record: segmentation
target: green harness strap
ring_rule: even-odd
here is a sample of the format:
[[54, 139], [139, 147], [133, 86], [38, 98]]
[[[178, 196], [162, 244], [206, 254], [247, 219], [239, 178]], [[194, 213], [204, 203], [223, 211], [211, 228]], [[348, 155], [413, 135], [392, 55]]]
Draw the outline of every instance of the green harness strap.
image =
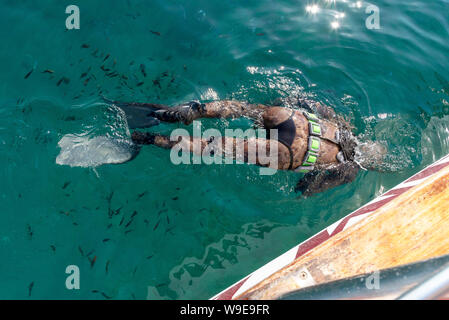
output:
[[318, 155], [320, 150], [321, 140], [320, 138], [322, 133], [320, 124], [319, 123], [319, 118], [314, 114], [306, 112], [303, 112], [304, 116], [308, 119], [309, 123], [309, 129], [308, 148], [303, 161], [302, 165], [298, 167], [294, 170], [296, 172], [307, 173], [313, 170], [318, 158]]

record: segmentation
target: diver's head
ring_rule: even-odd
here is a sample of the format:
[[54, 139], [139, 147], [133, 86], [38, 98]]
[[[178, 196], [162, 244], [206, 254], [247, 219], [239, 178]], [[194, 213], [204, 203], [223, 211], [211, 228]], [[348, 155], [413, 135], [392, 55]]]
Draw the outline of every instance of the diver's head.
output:
[[387, 148], [382, 144], [378, 142], [373, 142], [362, 142], [357, 145], [355, 149], [355, 160], [364, 168], [370, 170], [375, 170], [379, 171], [382, 170], [384, 159], [387, 154]]

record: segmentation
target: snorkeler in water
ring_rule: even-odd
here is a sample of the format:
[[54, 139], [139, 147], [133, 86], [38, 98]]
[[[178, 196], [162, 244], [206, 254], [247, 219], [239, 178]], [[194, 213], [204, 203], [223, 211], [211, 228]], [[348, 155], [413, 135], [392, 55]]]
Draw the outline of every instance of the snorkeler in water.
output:
[[[128, 103], [106, 100], [120, 108], [125, 112], [130, 129], [147, 128], [162, 122], [181, 122], [187, 125], [200, 118], [229, 118], [246, 117], [252, 119], [259, 128], [270, 129], [277, 129], [277, 140], [270, 139], [269, 135], [265, 138], [256, 137], [257, 143], [265, 143], [269, 149], [269, 143], [276, 143], [278, 152], [277, 159], [277, 169], [297, 171], [305, 174], [296, 185], [295, 191], [299, 191], [304, 195], [311, 195], [353, 181], [361, 168], [369, 167], [370, 163], [381, 161], [386, 152], [385, 148], [374, 143], [370, 145], [360, 144], [351, 131], [350, 125], [330, 108], [320, 103], [301, 99], [292, 99], [283, 102], [290, 107], [278, 106], [269, 106], [230, 100], [217, 101], [206, 103], [193, 102], [173, 107], [148, 103]], [[139, 131], [133, 131], [132, 136], [133, 142], [138, 145], [153, 145], [169, 149], [179, 143], [183, 143], [189, 151], [194, 152], [193, 146], [196, 141], [201, 147], [201, 151], [211, 143], [211, 139], [192, 137], [187, 137], [178, 141], [171, 141], [169, 136]], [[245, 162], [249, 158], [248, 153], [253, 151], [248, 140], [228, 137], [221, 137], [219, 142], [235, 144], [242, 141], [244, 148], [244, 156]], [[356, 153], [365, 152], [365, 158], [370, 160], [365, 165], [356, 160]], [[262, 165], [260, 160], [256, 158], [256, 164]]]

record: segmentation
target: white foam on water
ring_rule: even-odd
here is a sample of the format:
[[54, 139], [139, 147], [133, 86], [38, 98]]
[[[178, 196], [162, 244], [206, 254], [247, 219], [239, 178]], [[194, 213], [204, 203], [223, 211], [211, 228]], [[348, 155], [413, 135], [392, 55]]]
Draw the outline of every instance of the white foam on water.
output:
[[87, 136], [79, 136], [72, 134], [65, 134], [58, 143], [61, 150], [56, 159], [56, 163], [60, 165], [68, 165], [72, 167], [96, 167], [105, 164], [116, 164], [125, 162], [131, 159], [135, 153], [135, 149], [133, 146], [131, 141], [121, 140], [115, 140], [106, 136], [98, 136], [91, 138]]

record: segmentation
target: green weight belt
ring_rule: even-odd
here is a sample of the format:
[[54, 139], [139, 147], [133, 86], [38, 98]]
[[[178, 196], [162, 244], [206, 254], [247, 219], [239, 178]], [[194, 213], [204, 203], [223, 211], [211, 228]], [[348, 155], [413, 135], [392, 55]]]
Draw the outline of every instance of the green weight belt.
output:
[[318, 155], [320, 150], [321, 140], [320, 138], [322, 133], [321, 131], [321, 127], [319, 123], [319, 118], [314, 114], [306, 112], [303, 112], [304, 116], [308, 119], [309, 123], [309, 129], [308, 148], [303, 161], [302, 165], [298, 167], [294, 171], [296, 172], [307, 173], [313, 170], [318, 158]]

